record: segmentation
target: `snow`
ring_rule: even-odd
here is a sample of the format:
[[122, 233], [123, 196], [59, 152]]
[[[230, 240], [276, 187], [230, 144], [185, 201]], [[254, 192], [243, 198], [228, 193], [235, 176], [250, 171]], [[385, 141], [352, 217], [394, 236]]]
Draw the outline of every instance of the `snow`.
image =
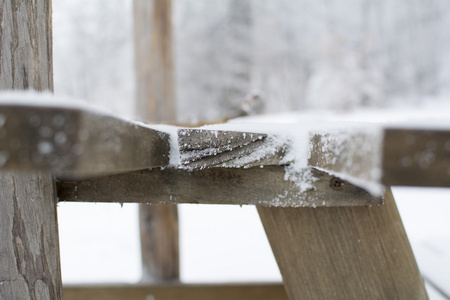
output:
[[149, 128], [161, 131], [169, 134], [170, 142], [169, 165], [171, 167], [178, 168], [181, 164], [181, 158], [178, 141], [178, 131], [179, 127], [168, 125], [142, 124]]
[[[215, 283], [232, 282], [281, 281], [280, 274], [255, 208], [247, 206], [179, 205], [180, 220], [181, 276], [182, 282], [195, 283], [208, 282]], [[58, 211], [63, 274], [64, 284], [77, 283], [121, 282], [134, 283], [139, 281], [141, 273], [137, 215], [138, 205], [124, 203], [123, 208], [117, 204], [101, 204], [59, 203]], [[420, 268], [428, 274], [435, 274], [444, 288], [449, 286], [448, 266], [450, 243], [448, 236], [450, 203], [450, 190], [431, 188], [394, 188], [393, 192]]]
[[[250, 1], [236, 5], [236, 1], [174, 1], [174, 33], [177, 94], [180, 122], [220, 118], [241, 104], [242, 98], [252, 90], [259, 90], [264, 100], [265, 112], [282, 112], [300, 109], [318, 109], [301, 118], [341, 119], [347, 114], [355, 111], [355, 106], [376, 107], [397, 105], [396, 112], [383, 117], [395, 121], [401, 119], [410, 108], [427, 103], [443, 114], [441, 121], [428, 120], [434, 128], [448, 128], [445, 114], [449, 112], [450, 74], [449, 1], [417, 1], [412, 6], [409, 0], [379, 1], [338, 1], [326, 3], [315, 1]], [[132, 1], [84, 0], [54, 0], [54, 58], [55, 90], [57, 95], [69, 95], [100, 103], [118, 114], [133, 118], [134, 79], [132, 51]], [[259, 223], [255, 209], [250, 207], [208, 207], [191, 205], [180, 207], [180, 221], [182, 257], [182, 279], [187, 281], [230, 280], [242, 273], [239, 279], [250, 281], [262, 274], [268, 278], [282, 280], [262, 230], [251, 231], [251, 224]], [[60, 203], [60, 224], [64, 282], [137, 281], [140, 276], [139, 250], [137, 231], [137, 206], [133, 205], [103, 205], [97, 214], [88, 215], [94, 205]], [[423, 238], [440, 244], [439, 249], [449, 249], [446, 212], [450, 211], [448, 196], [432, 202], [436, 190], [405, 189], [397, 201], [414, 248]], [[205, 258], [196, 245], [218, 251], [221, 256]], [[297, 122], [298, 114], [286, 114], [277, 120], [278, 124]], [[353, 121], [366, 123], [372, 120], [370, 112]], [[231, 238], [227, 241], [213, 232], [222, 232]], [[174, 151], [171, 165], [179, 165]], [[426, 126], [412, 121], [407, 126]], [[265, 246], [255, 247], [263, 239]], [[427, 260], [420, 267], [427, 268]], [[234, 248], [244, 241], [249, 243]], [[115, 208], [123, 215], [113, 213]], [[242, 212], [242, 217], [232, 218]]]
[[[67, 109], [85, 110], [94, 113], [104, 115], [112, 115], [112, 111], [108, 107], [102, 106], [96, 103], [83, 101], [78, 98], [60, 95], [56, 96], [48, 91], [41, 92], [32, 90], [21, 91], [9, 90], [5, 91], [0, 91], [0, 105], [26, 106], [29, 107], [47, 107]], [[54, 125], [61, 127], [65, 121], [63, 115], [55, 115], [55, 119], [53, 121]], [[31, 116], [29, 122], [36, 127], [40, 125], [40, 121], [37, 116]], [[5, 121], [5, 117], [1, 115], [0, 120], [0, 124], [3, 125]]]

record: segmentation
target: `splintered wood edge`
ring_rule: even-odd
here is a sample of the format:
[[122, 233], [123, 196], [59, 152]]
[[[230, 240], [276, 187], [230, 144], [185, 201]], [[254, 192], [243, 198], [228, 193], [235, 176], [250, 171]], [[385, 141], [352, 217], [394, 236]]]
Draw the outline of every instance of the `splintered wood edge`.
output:
[[1, 104], [2, 125], [0, 129], [0, 167], [4, 169], [26, 171], [40, 171], [49, 172], [63, 176], [87, 176], [117, 173], [167, 165], [169, 160], [169, 135], [143, 126], [113, 117], [75, 108], [27, 106], [19, 105]]
[[374, 197], [365, 191], [349, 183], [314, 169], [303, 169], [303, 175], [310, 177], [311, 188], [304, 191], [294, 182], [285, 179], [285, 173], [284, 166], [268, 166], [263, 168], [257, 167], [247, 169], [215, 168], [191, 171], [167, 168], [163, 170], [159, 169], [146, 170], [115, 175], [82, 180], [66, 180], [58, 182], [58, 201], [101, 202], [176, 204], [181, 203], [212, 204], [225, 204], [294, 207], [349, 206], [380, 205], [383, 201], [381, 197]]

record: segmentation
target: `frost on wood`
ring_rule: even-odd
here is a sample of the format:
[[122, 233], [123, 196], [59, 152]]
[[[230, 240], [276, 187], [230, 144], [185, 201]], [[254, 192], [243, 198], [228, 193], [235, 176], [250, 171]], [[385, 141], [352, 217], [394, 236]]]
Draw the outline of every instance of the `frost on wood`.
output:
[[292, 130], [293, 126], [279, 125], [265, 126], [249, 123], [237, 125], [231, 124], [212, 125], [196, 129], [184, 129], [173, 127], [149, 126], [153, 128], [164, 129], [172, 135], [177, 137], [177, 143], [171, 142], [171, 167], [193, 171], [216, 167], [237, 168], [263, 167], [273, 165], [285, 165], [285, 180], [293, 182], [297, 187], [298, 196], [286, 195], [287, 191], [279, 194], [273, 201], [273, 205], [280, 205], [280, 203], [287, 203], [287, 198], [304, 199], [304, 191], [316, 189], [312, 183], [316, 180], [306, 163], [309, 151], [308, 132], [301, 129]]

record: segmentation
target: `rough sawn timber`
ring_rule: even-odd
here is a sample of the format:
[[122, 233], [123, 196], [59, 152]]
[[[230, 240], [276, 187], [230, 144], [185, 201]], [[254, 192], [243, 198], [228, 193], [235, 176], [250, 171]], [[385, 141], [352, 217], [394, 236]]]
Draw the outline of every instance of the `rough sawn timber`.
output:
[[363, 190], [343, 181], [340, 189], [333, 189], [331, 182], [337, 178], [313, 169], [304, 171], [313, 175], [317, 179], [311, 183], [314, 187], [304, 192], [293, 182], [285, 179], [285, 173], [284, 166], [268, 166], [263, 168], [257, 167], [246, 169], [220, 168], [214, 168], [202, 170], [155, 169], [76, 181], [63, 181], [58, 183], [58, 197], [60, 201], [103, 202], [126, 202], [174, 204], [178, 203], [255, 205], [268, 206], [304, 206], [308, 207], [323, 206], [344, 206], [377, 205], [382, 204], [382, 199], [378, 197], [373, 197]]
[[[176, 121], [177, 117], [175, 93], [172, 40], [172, 0], [134, 0], [133, 5], [135, 57], [136, 83], [136, 99], [138, 117], [145, 122], [161, 122], [172, 123]], [[179, 276], [178, 216], [178, 211], [176, 205], [148, 205], [142, 204], [139, 209], [140, 223], [141, 248], [143, 268], [143, 280], [157, 281], [178, 280]]]
[[391, 192], [389, 189], [385, 196], [385, 205], [368, 207], [304, 208], [273, 208], [259, 207], [258, 211], [282, 275], [285, 286], [290, 299], [314, 300], [319, 299], [383, 299], [421, 300], [428, 299], [423, 280], [420, 274]]
[[[0, 174], [0, 299], [28, 299], [35, 300], [62, 299], [62, 289], [56, 207], [56, 193], [54, 181], [50, 174], [41, 174], [36, 172], [22, 173], [16, 171], [6, 172], [2, 170]], [[13, 90], [32, 89], [40, 91], [53, 89], [52, 50], [52, 9], [50, 0], [23, 1], [19, 0], [0, 0], [0, 16], [1, 20], [0, 39], [0, 90]]]

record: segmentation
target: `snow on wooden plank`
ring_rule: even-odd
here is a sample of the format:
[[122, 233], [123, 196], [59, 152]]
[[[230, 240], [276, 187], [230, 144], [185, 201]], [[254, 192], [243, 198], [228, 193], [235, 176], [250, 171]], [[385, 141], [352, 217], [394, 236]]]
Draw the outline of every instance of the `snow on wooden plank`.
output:
[[53, 104], [47, 105], [14, 104], [1, 102], [0, 107], [0, 167], [5, 169], [49, 171], [62, 176], [81, 176], [102, 175], [170, 165], [176, 168], [195, 170], [215, 167], [246, 168], [257, 166], [286, 165], [286, 178], [296, 181], [298, 185], [308, 185], [314, 178], [302, 178], [302, 170], [311, 167], [333, 174], [378, 196], [383, 195], [384, 185], [450, 186], [450, 129], [441, 125], [432, 127], [430, 122], [396, 125], [392, 122], [366, 123], [361, 121], [335, 120], [319, 122], [311, 116], [300, 122], [261, 123], [243, 121], [192, 129], [155, 125], [150, 126], [123, 120], [83, 108], [60, 107]]
[[128, 202], [173, 204], [178, 203], [213, 204], [229, 204], [292, 207], [345, 206], [382, 205], [382, 197], [374, 197], [365, 191], [335, 177], [313, 169], [306, 169], [302, 171], [308, 177], [312, 176], [316, 179], [310, 183], [309, 187], [302, 186], [291, 180], [285, 180], [285, 166], [268, 166], [263, 168], [257, 167], [247, 169], [237, 168], [215, 168], [200, 170], [184, 170], [168, 168], [148, 170], [82, 180], [69, 180], [58, 182], [58, 197], [60, 201], [101, 202]]
[[116, 173], [159, 166], [166, 166], [169, 161], [169, 135], [137, 124], [92, 111], [78, 108], [64, 107], [58, 107], [54, 105], [17, 105], [3, 102], [0, 107], [0, 167], [4, 169], [23, 170], [27, 171], [32, 170], [47, 171], [61, 175], [83, 176]]
[[201, 169], [215, 167], [227, 167], [248, 168], [254, 166], [281, 165], [288, 145], [288, 141], [278, 144], [273, 145], [271, 142], [271, 137], [263, 133], [255, 133], [232, 131], [211, 130], [201, 129], [180, 129], [178, 132], [178, 142], [180, 153], [180, 168]]
[[450, 130], [445, 130], [441, 128], [433, 129], [387, 128], [380, 127], [381, 129], [362, 131], [353, 130], [340, 132], [335, 130], [324, 133], [316, 133], [312, 135], [309, 165], [328, 172], [337, 175], [375, 194], [382, 190], [382, 186], [409, 186], [450, 187]]

